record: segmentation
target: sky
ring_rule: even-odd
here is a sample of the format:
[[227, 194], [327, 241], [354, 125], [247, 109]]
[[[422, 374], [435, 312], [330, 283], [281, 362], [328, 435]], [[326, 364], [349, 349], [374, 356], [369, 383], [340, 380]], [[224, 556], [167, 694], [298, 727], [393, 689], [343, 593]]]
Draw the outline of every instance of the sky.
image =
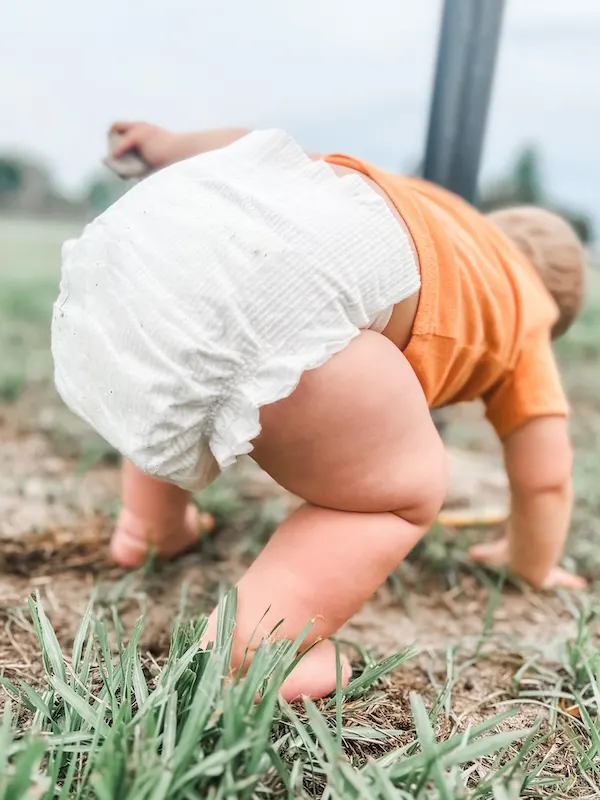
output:
[[[101, 3], [77, 0], [17, 0], [3, 5], [0, 57], [0, 151], [17, 151], [37, 156], [53, 170], [62, 188], [75, 192], [96, 169], [104, 153], [107, 127], [116, 119], [145, 119], [179, 130], [235, 125], [286, 128], [310, 151], [344, 151], [398, 171], [415, 165], [423, 153], [442, 0], [257, 0], [105, 0]], [[542, 151], [549, 192], [560, 201], [590, 210], [600, 223], [600, 5], [596, 0], [508, 0], [482, 164], [484, 179], [500, 174], [523, 144], [538, 143]]]

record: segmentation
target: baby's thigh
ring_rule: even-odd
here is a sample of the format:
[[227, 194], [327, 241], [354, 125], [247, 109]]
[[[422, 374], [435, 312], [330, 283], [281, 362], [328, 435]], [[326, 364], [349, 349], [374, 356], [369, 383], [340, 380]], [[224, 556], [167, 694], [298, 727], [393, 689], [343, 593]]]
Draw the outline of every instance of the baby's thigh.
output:
[[313, 504], [336, 509], [361, 512], [396, 511], [406, 516], [413, 514], [415, 524], [420, 524], [419, 516], [432, 518], [442, 502], [446, 480], [446, 461], [443, 446], [434, 426], [419, 382], [403, 354], [388, 339], [367, 330], [320, 368], [306, 372], [291, 396], [261, 410], [261, 433], [254, 443], [253, 458], [281, 485]]

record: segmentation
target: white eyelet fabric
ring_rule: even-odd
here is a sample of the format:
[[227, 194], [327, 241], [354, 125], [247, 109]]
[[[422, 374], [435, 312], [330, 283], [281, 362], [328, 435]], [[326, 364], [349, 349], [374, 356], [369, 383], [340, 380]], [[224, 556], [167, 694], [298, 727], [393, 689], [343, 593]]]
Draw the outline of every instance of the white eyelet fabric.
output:
[[79, 239], [64, 243], [60, 294], [53, 309], [52, 340], [56, 387], [67, 405], [142, 471], [194, 491], [251, 449], [251, 441], [259, 434], [259, 408], [290, 395], [306, 370], [316, 368], [346, 346], [363, 328], [383, 329], [395, 304], [418, 291], [421, 278], [411, 242], [384, 202], [358, 175], [338, 177], [327, 163], [311, 161], [290, 136], [280, 131], [257, 131], [227, 147], [173, 165], [145, 179], [85, 228]]

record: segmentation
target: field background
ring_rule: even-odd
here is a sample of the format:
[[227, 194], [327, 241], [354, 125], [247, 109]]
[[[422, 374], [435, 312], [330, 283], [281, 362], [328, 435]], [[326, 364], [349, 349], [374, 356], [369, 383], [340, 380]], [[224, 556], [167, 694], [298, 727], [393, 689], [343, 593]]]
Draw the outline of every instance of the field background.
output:
[[[523, 797], [600, 797], [599, 656], [597, 648], [600, 564], [600, 272], [591, 271], [587, 305], [577, 325], [556, 348], [573, 407], [572, 429], [576, 448], [576, 507], [566, 565], [587, 575], [592, 585], [583, 595], [540, 595], [468, 564], [465, 546], [483, 533], [435, 529], [401, 569], [342, 633], [366, 685], [334, 703], [287, 709], [274, 704], [262, 721], [264, 759], [252, 756], [250, 745], [234, 753], [215, 721], [197, 736], [203, 747], [187, 755], [187, 767], [214, 756], [217, 763], [179, 786], [174, 779], [160, 795], [155, 784], [141, 791], [141, 777], [165, 768], [165, 716], [159, 716], [156, 752], [148, 755], [135, 748], [142, 722], [134, 716], [140, 700], [120, 687], [115, 702], [130, 715], [119, 746], [125, 762], [113, 785], [92, 784], [85, 763], [107, 776], [107, 747], [117, 747], [97, 721], [59, 757], [40, 751], [27, 768], [36, 778], [34, 789], [25, 780], [22, 794], [8, 792], [16, 767], [0, 772], [0, 798], [57, 796], [90, 797], [361, 797], [477, 797], [501, 800]], [[128, 639], [141, 613], [146, 621], [136, 643], [142, 678], [153, 691], [191, 641], [170, 635], [186, 594], [181, 620], [194, 626], [217, 599], [220, 587], [234, 581], [294, 502], [246, 461], [197, 499], [219, 519], [218, 531], [177, 563], [126, 575], [106, 561], [106, 545], [118, 502], [118, 465], [115, 453], [63, 408], [52, 386], [49, 329], [50, 309], [57, 292], [61, 242], [79, 232], [75, 226], [0, 218], [0, 590], [0, 677], [0, 701], [10, 713], [0, 733], [15, 754], [29, 752], [21, 735], [33, 725], [52, 738], [82, 727], [82, 709], [56, 678], [61, 662], [40, 658], [40, 650], [70, 653], [93, 591], [95, 628], [90, 622], [90, 648], [114, 648]], [[478, 409], [466, 406], [453, 412], [448, 443], [480, 455], [485, 472], [498, 450]], [[94, 695], [77, 681], [74, 657], [65, 655], [65, 683], [74, 680], [75, 692], [114, 729], [116, 712], [98, 699], [108, 679], [96, 677]], [[209, 701], [216, 719], [235, 719], [240, 740], [259, 724], [250, 705], [244, 719], [236, 717], [223, 688]], [[182, 692], [174, 678], [165, 697], [172, 699], [172, 718], [183, 725]], [[505, 736], [474, 748], [468, 730], [479, 725], [487, 736]], [[44, 623], [25, 603], [37, 591], [50, 622]], [[270, 751], [283, 735], [282, 727], [296, 737], [277, 748], [280, 765]], [[378, 657], [397, 657], [373, 673]], [[508, 721], [496, 716], [509, 708], [516, 713]], [[179, 735], [173, 733], [174, 753], [182, 746]], [[89, 731], [101, 730], [92, 748]], [[48, 714], [31, 697], [36, 690]], [[398, 765], [416, 757], [404, 771]]]

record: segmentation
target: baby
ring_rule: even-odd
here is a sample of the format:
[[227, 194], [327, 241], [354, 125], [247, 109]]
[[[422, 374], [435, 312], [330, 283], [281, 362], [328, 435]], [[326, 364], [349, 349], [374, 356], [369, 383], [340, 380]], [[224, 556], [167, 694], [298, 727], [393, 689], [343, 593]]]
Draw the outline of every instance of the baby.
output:
[[[262, 637], [295, 639], [310, 620], [313, 624], [302, 648], [312, 647], [283, 685], [283, 697], [323, 697], [336, 687], [336, 654], [329, 637], [360, 609], [430, 528], [444, 499], [447, 466], [444, 448], [431, 419], [430, 409], [480, 398], [502, 443], [513, 502], [504, 539], [471, 549], [472, 559], [506, 567], [535, 587], [583, 587], [584, 580], [559, 568], [570, 522], [572, 454], [568, 430], [568, 407], [551, 348], [551, 339], [565, 332], [578, 312], [583, 297], [584, 251], [569, 225], [537, 207], [512, 209], [484, 216], [452, 194], [421, 180], [397, 176], [345, 155], [312, 157], [281, 131], [230, 130], [177, 134], [146, 124], [123, 123], [113, 129], [123, 137], [114, 156], [134, 150], [157, 172], [141, 182], [64, 247], [61, 292], [52, 318], [56, 384], [65, 402], [123, 454], [123, 508], [110, 546], [114, 560], [130, 568], [142, 563], [149, 549], [168, 559], [189, 548], [211, 520], [199, 518], [189, 498], [241, 455], [249, 452], [260, 467], [306, 503], [281, 525], [238, 584], [238, 613], [233, 646], [233, 669], [248, 663]], [[215, 612], [207, 629], [206, 644], [215, 639]], [[342, 661], [342, 682], [350, 680], [350, 665]]]

